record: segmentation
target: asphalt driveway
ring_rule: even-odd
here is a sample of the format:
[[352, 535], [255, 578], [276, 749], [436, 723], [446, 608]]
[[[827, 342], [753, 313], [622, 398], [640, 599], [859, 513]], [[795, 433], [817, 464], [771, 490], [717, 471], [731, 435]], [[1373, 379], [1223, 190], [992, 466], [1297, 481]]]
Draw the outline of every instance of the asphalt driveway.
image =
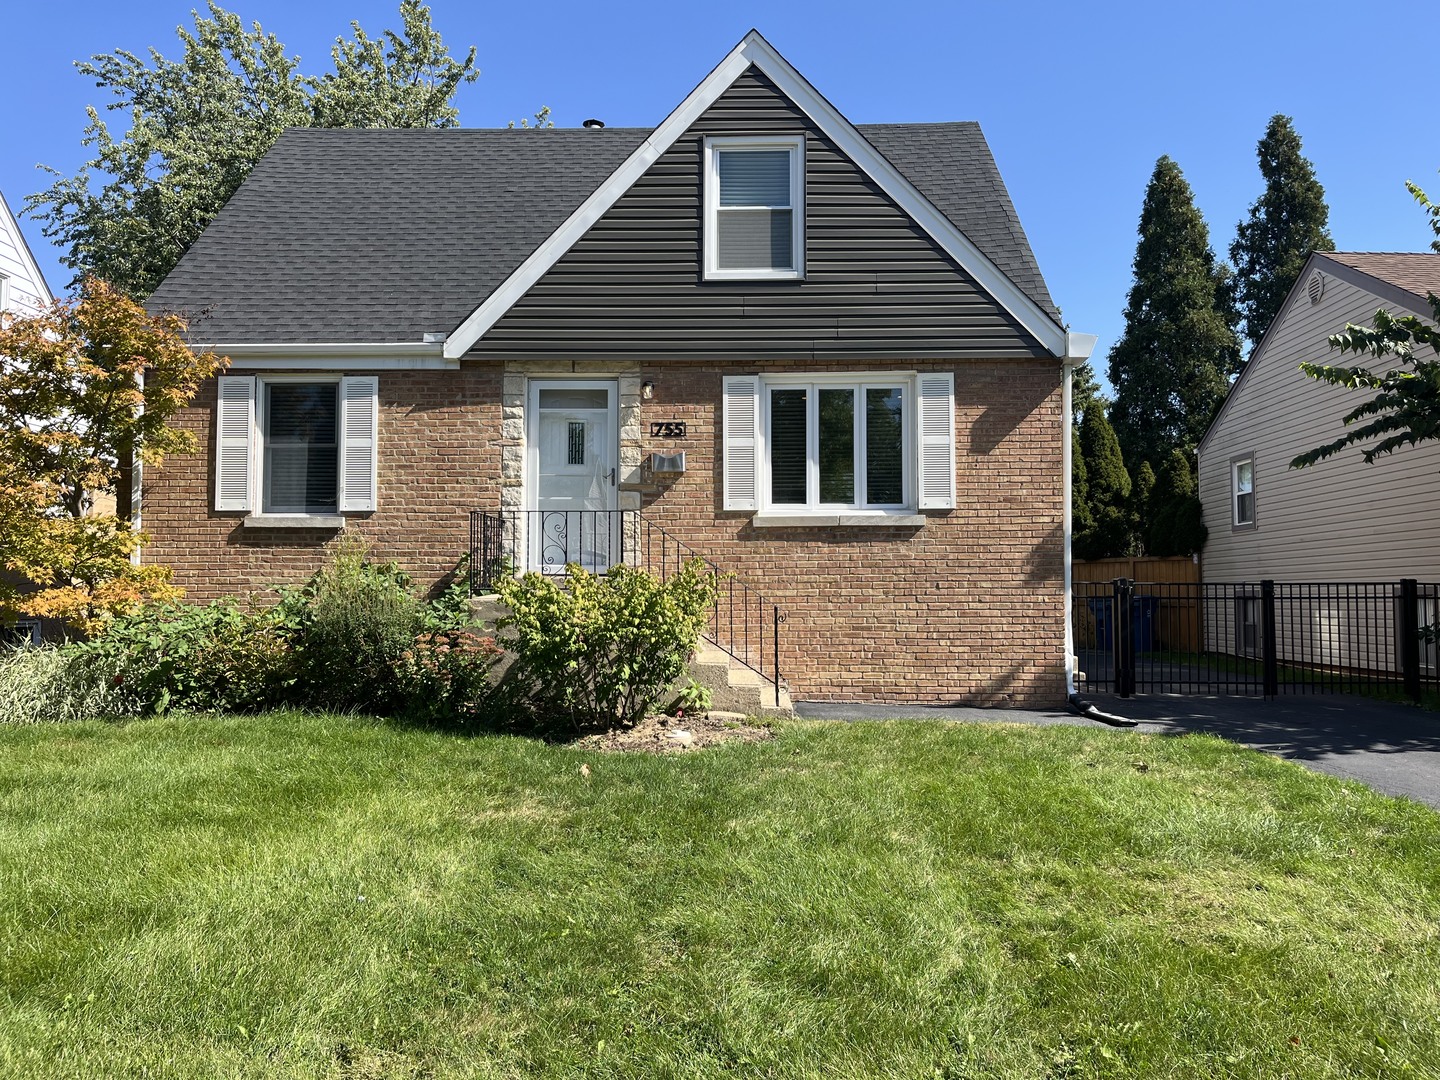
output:
[[[1141, 695], [1129, 699], [1093, 694], [1085, 697], [1106, 712], [1140, 721], [1137, 731], [1164, 734], [1206, 732], [1307, 765], [1319, 771], [1364, 782], [1384, 793], [1408, 797], [1440, 809], [1440, 714], [1401, 704], [1340, 695], [1282, 697], [1268, 701], [1253, 698]], [[947, 707], [863, 705], [798, 702], [795, 709], [801, 717], [837, 719], [932, 718], [968, 722], [1014, 722], [1102, 726], [1064, 710], [1044, 711]]]

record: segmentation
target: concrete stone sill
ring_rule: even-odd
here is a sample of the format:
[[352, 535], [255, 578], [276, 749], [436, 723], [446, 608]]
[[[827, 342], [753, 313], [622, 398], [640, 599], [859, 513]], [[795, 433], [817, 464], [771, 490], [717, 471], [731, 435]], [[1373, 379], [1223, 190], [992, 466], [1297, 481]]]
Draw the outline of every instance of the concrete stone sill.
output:
[[243, 527], [250, 529], [296, 529], [341, 530], [345, 529], [345, 518], [341, 515], [311, 514], [250, 514], [243, 519]]
[[926, 525], [927, 519], [924, 515], [911, 514], [758, 514], [751, 519], [751, 525], [756, 528], [837, 527], [919, 527]]

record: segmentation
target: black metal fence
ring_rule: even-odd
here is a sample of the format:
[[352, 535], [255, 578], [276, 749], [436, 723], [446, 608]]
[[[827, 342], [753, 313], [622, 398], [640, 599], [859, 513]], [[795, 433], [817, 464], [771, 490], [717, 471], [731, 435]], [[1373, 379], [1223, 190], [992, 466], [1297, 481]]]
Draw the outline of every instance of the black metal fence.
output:
[[1440, 585], [1415, 581], [1356, 583], [1292, 583], [1267, 580], [1249, 583], [1141, 583], [1122, 578], [1111, 582], [1074, 584], [1073, 625], [1081, 689], [1119, 693], [1229, 694], [1272, 697], [1284, 693], [1352, 693], [1420, 699], [1440, 692], [1440, 674], [1434, 628], [1440, 625]]
[[781, 672], [781, 626], [787, 617], [777, 605], [637, 511], [473, 511], [470, 516], [471, 542], [470, 583], [472, 595], [490, 592], [501, 576], [534, 571], [550, 576], [562, 576], [571, 563], [598, 574], [619, 563], [643, 567], [665, 582], [696, 558], [716, 581], [716, 596], [705, 637], [720, 649], [773, 682], [777, 698], [783, 684]]

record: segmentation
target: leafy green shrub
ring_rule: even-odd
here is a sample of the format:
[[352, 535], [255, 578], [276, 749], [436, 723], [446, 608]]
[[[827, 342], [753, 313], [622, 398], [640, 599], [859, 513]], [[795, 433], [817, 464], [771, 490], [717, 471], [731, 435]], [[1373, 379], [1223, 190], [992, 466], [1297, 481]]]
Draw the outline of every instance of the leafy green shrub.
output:
[[489, 719], [494, 697], [493, 669], [504, 654], [493, 638], [463, 626], [422, 632], [403, 657], [397, 673], [406, 697], [405, 711], [411, 718], [438, 723], [468, 725]]
[[0, 654], [0, 723], [33, 723], [62, 722], [125, 715], [129, 706], [113, 677], [114, 673], [96, 657], [75, 646], [48, 645], [7, 650]]
[[279, 612], [268, 608], [243, 609], [231, 599], [200, 606], [169, 603], [148, 606], [136, 614], [113, 619], [101, 637], [68, 648], [110, 676], [125, 715], [160, 714], [174, 707], [201, 710], [254, 711], [286, 703], [294, 678]]
[[698, 642], [716, 595], [717, 583], [699, 560], [692, 560], [665, 583], [643, 570], [619, 564], [600, 577], [572, 564], [567, 569], [563, 586], [536, 573], [499, 581], [496, 591], [511, 613], [498, 623], [517, 658], [505, 678], [517, 700], [530, 708], [541, 722], [565, 720], [577, 727], [633, 725], [653, 709], [661, 694], [683, 671]]
[[369, 563], [363, 543], [342, 545], [328, 565], [317, 572], [303, 588], [286, 592], [279, 607], [290, 640], [302, 695], [314, 704], [389, 714], [404, 706], [405, 688], [396, 673], [426, 623], [425, 605], [414, 595], [410, 578], [393, 563]]

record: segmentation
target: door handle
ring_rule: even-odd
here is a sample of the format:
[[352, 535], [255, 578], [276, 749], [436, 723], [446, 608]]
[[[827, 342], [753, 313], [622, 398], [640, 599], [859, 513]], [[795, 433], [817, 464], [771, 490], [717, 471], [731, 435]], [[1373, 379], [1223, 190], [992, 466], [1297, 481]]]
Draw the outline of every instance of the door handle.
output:
[[613, 466], [609, 472], [609, 479], [612, 485], [615, 486], [617, 478], [617, 469]]

